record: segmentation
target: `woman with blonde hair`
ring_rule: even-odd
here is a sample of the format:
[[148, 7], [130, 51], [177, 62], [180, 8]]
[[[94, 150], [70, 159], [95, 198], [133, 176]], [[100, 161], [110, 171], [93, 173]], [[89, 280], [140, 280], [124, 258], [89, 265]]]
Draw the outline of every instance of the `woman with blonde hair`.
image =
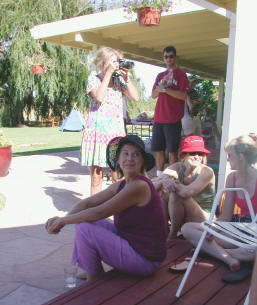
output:
[[[249, 135], [240, 136], [230, 141], [225, 147], [232, 172], [226, 177], [226, 188], [243, 188], [247, 190], [250, 196], [254, 212], [257, 213], [257, 148], [256, 137], [253, 133]], [[250, 261], [254, 259], [254, 254], [243, 249], [237, 247], [210, 235], [207, 235], [207, 239], [203, 242], [202, 250], [227, 264], [231, 272], [232, 271], [236, 271], [240, 269], [240, 261]], [[242, 192], [240, 191], [226, 193], [225, 200], [222, 212], [218, 219], [221, 221], [244, 222], [250, 222], [251, 220], [250, 214], [248, 210], [246, 201]], [[182, 228], [182, 235], [194, 245], [196, 246], [202, 233], [202, 230], [199, 223], [187, 223]], [[240, 207], [240, 213], [236, 215], [233, 215], [235, 204]]]
[[102, 187], [103, 173], [103, 167], [107, 167], [106, 158], [106, 149], [107, 145], [112, 138], [119, 136], [125, 136], [123, 116], [123, 103], [122, 98], [126, 96], [134, 101], [138, 101], [138, 93], [137, 89], [128, 75], [128, 69], [123, 68], [119, 69], [119, 61], [122, 57], [122, 53], [109, 47], [102, 47], [97, 50], [92, 59], [92, 63], [94, 64], [97, 74], [91, 73], [88, 79], [87, 89], [87, 93], [89, 97], [89, 113], [84, 133], [82, 139], [80, 154], [80, 159], [81, 165], [90, 167], [91, 185], [91, 195], [101, 191]]
[[215, 176], [213, 170], [206, 165], [206, 158], [211, 152], [205, 148], [203, 137], [194, 135], [186, 137], [182, 142], [180, 156], [181, 161], [173, 164], [164, 170], [161, 176], [153, 180], [155, 187], [160, 191], [167, 218], [171, 222], [170, 231], [168, 236], [168, 240], [175, 238], [182, 225], [187, 222], [200, 222], [206, 220], [214, 197], [215, 189]]

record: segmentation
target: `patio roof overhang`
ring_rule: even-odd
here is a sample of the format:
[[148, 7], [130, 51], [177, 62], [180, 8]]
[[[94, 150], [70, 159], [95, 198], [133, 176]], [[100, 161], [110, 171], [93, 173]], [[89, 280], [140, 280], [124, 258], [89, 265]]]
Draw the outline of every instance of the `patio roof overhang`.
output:
[[[172, 12], [162, 14], [160, 25], [156, 27], [145, 27], [139, 26], [134, 15], [129, 19], [122, 9], [111, 10], [99, 13], [77, 17], [36, 26], [31, 29], [31, 33], [34, 38], [61, 45], [91, 50], [101, 45], [109, 46], [123, 51], [125, 57], [154, 65], [163, 66], [162, 52], [164, 47], [168, 45], [174, 45], [176, 48], [179, 62], [179, 66], [187, 72], [197, 74], [207, 78], [215, 79], [226, 78], [226, 73], [230, 19], [231, 12], [223, 8], [219, 7], [214, 11], [207, 10], [201, 6], [186, 0], [182, 0], [173, 8]], [[208, 1], [194, 0], [192, 2], [204, 2]], [[223, 3], [232, 1], [220, 1]], [[219, 1], [212, 1], [218, 4]]]

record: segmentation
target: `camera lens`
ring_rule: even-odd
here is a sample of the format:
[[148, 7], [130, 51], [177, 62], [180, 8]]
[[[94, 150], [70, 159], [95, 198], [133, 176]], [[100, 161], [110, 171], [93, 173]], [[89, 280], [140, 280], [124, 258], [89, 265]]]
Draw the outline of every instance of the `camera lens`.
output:
[[120, 69], [124, 68], [127, 69], [132, 69], [134, 66], [134, 62], [130, 61], [127, 61], [123, 59], [120, 59], [119, 62], [119, 67]]

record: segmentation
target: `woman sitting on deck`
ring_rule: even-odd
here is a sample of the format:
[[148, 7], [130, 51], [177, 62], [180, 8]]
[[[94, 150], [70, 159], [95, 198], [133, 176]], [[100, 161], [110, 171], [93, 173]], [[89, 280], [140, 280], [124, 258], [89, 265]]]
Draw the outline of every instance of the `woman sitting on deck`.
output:
[[[166, 255], [166, 229], [164, 215], [161, 200], [151, 181], [146, 176], [146, 172], [155, 166], [155, 159], [150, 153], [146, 153], [143, 141], [135, 135], [129, 135], [124, 137], [118, 137], [111, 140], [107, 148], [107, 161], [112, 170], [116, 170], [119, 176], [125, 178], [111, 185], [106, 189], [80, 202], [64, 217], [55, 217], [48, 220], [46, 224], [46, 230], [51, 234], [57, 234], [66, 224], [76, 224], [74, 248], [72, 258], [72, 264], [77, 264], [85, 270], [89, 281], [94, 279], [104, 272], [101, 261], [123, 272], [138, 275], [150, 275], [159, 268]], [[114, 215], [114, 224], [105, 218]]]
[[[226, 182], [226, 188], [231, 188], [235, 187], [239, 188], [243, 188], [247, 190], [250, 196], [255, 215], [257, 212], [257, 170], [256, 166], [257, 162], [257, 145], [256, 140], [251, 136], [241, 136], [230, 141], [225, 148], [232, 171], [227, 177]], [[240, 269], [240, 261], [251, 261], [254, 257], [254, 253], [248, 252], [245, 250], [237, 247], [210, 235], [208, 235], [202, 246], [202, 250], [227, 264], [232, 272]], [[222, 213], [219, 217], [219, 221], [246, 222], [251, 222], [251, 218], [244, 195], [240, 192], [228, 192], [226, 195]], [[182, 228], [182, 232], [185, 238], [189, 240], [193, 245], [197, 245], [202, 232], [200, 223], [187, 223]], [[233, 214], [235, 203], [240, 207], [240, 214], [234, 215]]]
[[205, 148], [203, 138], [199, 136], [187, 136], [182, 142], [181, 151], [179, 155], [181, 161], [173, 164], [164, 170], [161, 176], [152, 180], [157, 190], [161, 192], [161, 197], [163, 202], [167, 220], [170, 219], [171, 223], [170, 231], [168, 237], [168, 241], [176, 237], [178, 232], [183, 224], [187, 222], [200, 222], [206, 220], [212, 203], [214, 198], [215, 190], [215, 176], [213, 170], [206, 165], [206, 158], [211, 152]]

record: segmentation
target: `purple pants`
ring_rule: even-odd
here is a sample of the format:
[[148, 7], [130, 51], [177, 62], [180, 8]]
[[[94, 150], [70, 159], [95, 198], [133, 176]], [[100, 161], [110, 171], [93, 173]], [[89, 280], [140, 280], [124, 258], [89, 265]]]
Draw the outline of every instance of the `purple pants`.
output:
[[102, 270], [101, 265], [101, 261], [103, 261], [116, 269], [126, 273], [137, 275], [150, 275], [160, 268], [161, 262], [157, 262], [149, 261], [134, 250], [125, 239], [123, 239], [117, 234], [117, 230], [114, 224], [110, 221], [104, 219], [93, 223], [81, 223], [76, 225], [74, 247], [71, 262], [73, 265], [77, 263], [83, 269], [88, 273], [92, 275], [98, 274]]

